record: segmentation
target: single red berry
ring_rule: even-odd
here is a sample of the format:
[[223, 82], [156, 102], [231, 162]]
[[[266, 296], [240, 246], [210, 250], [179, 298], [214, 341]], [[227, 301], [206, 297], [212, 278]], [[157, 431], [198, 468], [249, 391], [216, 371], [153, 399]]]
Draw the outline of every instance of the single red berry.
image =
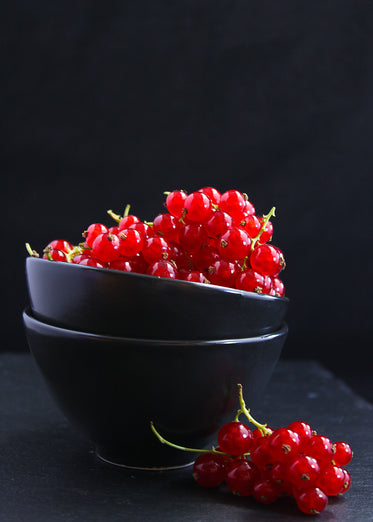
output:
[[82, 234], [85, 239], [85, 241], [88, 246], [92, 247], [93, 243], [93, 242], [98, 235], [103, 234], [108, 232], [108, 228], [104, 225], [100, 223], [94, 223], [90, 225], [89, 226]]
[[328, 498], [326, 494], [319, 488], [315, 487], [311, 487], [304, 490], [298, 491], [294, 494], [297, 504], [298, 508], [304, 513], [313, 515], [321, 513], [326, 507], [328, 503]]
[[82, 253], [74, 256], [73, 257], [71, 261], [75, 264], [80, 264], [83, 259], [90, 259], [92, 256], [88, 253]]
[[231, 261], [240, 260], [244, 258], [249, 254], [251, 245], [251, 240], [247, 232], [239, 227], [232, 227], [225, 232], [221, 237], [219, 243], [218, 250], [222, 257]]
[[256, 500], [263, 504], [270, 504], [279, 498], [279, 495], [277, 486], [272, 480], [268, 479], [258, 479], [254, 485], [253, 491], [253, 495]]
[[281, 462], [297, 454], [299, 449], [300, 441], [298, 434], [287, 428], [277, 428], [270, 436], [268, 442], [268, 448], [271, 454], [274, 461], [279, 461]]
[[106, 267], [106, 263], [99, 262], [99, 261], [95, 259], [90, 257], [85, 257], [87, 258], [82, 259], [78, 264], [82, 266], [87, 266], [99, 268], [103, 268]]
[[123, 229], [120, 231], [118, 236], [120, 241], [119, 244], [119, 251], [121, 256], [131, 257], [139, 253], [142, 249], [144, 244], [144, 240], [142, 235], [136, 230], [128, 228], [129, 229]]
[[111, 234], [109, 232], [98, 235], [94, 240], [92, 246], [92, 252], [95, 258], [101, 262], [108, 263], [119, 257], [120, 253], [119, 249], [120, 245], [120, 241], [117, 235]]
[[301, 444], [304, 440], [309, 439], [313, 436], [313, 431], [311, 427], [308, 423], [301, 421], [294, 421], [288, 425], [288, 429], [289, 429], [297, 433], [299, 436]]
[[323, 435], [313, 435], [312, 437], [302, 442], [302, 452], [316, 458], [320, 466], [321, 467], [330, 464], [333, 456], [332, 444], [331, 440], [327, 437]]
[[183, 214], [185, 199], [187, 198], [187, 194], [183, 191], [179, 190], [174, 190], [167, 195], [165, 204], [168, 211], [174, 216], [178, 218], [181, 218]]
[[250, 263], [253, 269], [264, 275], [273, 276], [277, 276], [282, 269], [283, 269], [285, 265], [285, 261], [283, 256], [278, 249], [272, 245], [264, 244], [255, 247], [250, 256]]
[[211, 452], [206, 452], [197, 457], [193, 466], [193, 476], [197, 483], [204, 487], [216, 487], [222, 484], [224, 480], [224, 471], [226, 459], [223, 455], [215, 454]]
[[174, 242], [169, 242], [171, 250], [170, 259], [171, 260], [175, 263], [178, 268], [179, 269], [183, 268], [185, 269], [189, 269], [191, 268], [191, 264], [184, 249], [178, 243]]
[[184, 248], [186, 252], [196, 252], [201, 248], [203, 244], [207, 243], [208, 238], [207, 233], [205, 228], [202, 224], [194, 223], [190, 223], [183, 226], [180, 230], [179, 237], [179, 241], [180, 245]]
[[275, 462], [272, 455], [269, 450], [268, 443], [270, 436], [257, 437], [253, 442], [250, 451], [250, 455], [251, 459], [257, 466], [260, 470], [264, 470], [266, 471], [271, 470]]
[[134, 272], [133, 265], [130, 259], [125, 257], [119, 257], [119, 258], [113, 261], [108, 264], [108, 268], [125, 272]]
[[207, 276], [211, 283], [219, 286], [223, 286], [230, 287], [234, 288], [236, 279], [239, 272], [239, 267], [237, 263], [223, 259], [218, 259], [209, 266], [208, 271], [208, 276]]
[[219, 237], [223, 234], [230, 228], [232, 227], [234, 223], [232, 217], [227, 213], [221, 210], [216, 210], [212, 215], [206, 224], [206, 230], [208, 235], [212, 237]]
[[247, 496], [252, 495], [255, 481], [259, 479], [260, 475], [259, 469], [257, 467], [254, 463], [246, 458], [240, 458], [234, 459], [225, 464], [225, 481], [228, 487], [234, 494], [242, 496]]
[[322, 469], [320, 475], [317, 482], [317, 486], [323, 490], [327, 496], [334, 496], [339, 494], [344, 487], [345, 477], [344, 471], [341, 467], [330, 464]]
[[239, 274], [236, 280], [236, 288], [242, 290], [251, 292], [255, 292], [259, 294], [263, 293], [265, 294], [269, 294], [272, 287], [270, 278], [268, 276], [264, 276], [252, 269], [248, 269], [243, 272]]
[[308, 487], [316, 483], [320, 475], [320, 468], [318, 463], [316, 459], [307, 455], [302, 454], [298, 454], [288, 463], [287, 472], [287, 477], [292, 484], [297, 487], [302, 488]]
[[253, 204], [248, 200], [246, 200], [245, 205], [244, 212], [244, 216], [247, 217], [255, 214], [255, 208]]
[[271, 277], [271, 280], [272, 284], [270, 294], [275, 296], [278, 297], [283, 297], [285, 294], [285, 287], [283, 282], [277, 277]]
[[166, 239], [160, 236], [154, 236], [145, 240], [142, 250], [142, 253], [145, 260], [150, 264], [160, 260], [170, 259], [172, 252], [170, 244]]
[[246, 207], [246, 199], [244, 195], [240, 192], [236, 190], [228, 190], [221, 195], [220, 202], [220, 209], [227, 213], [238, 223], [241, 221], [244, 215]]
[[333, 456], [333, 460], [336, 466], [345, 466], [350, 463], [353, 455], [352, 449], [348, 443], [341, 441], [337, 441], [332, 446]]
[[66, 253], [61, 250], [49, 247], [45, 247], [43, 255], [43, 259], [47, 259], [53, 261], [67, 262]]
[[146, 239], [155, 235], [155, 233], [152, 225], [141, 221], [134, 223], [129, 226], [129, 229], [133, 229], [138, 231], [142, 236], [145, 240]]
[[219, 205], [220, 202], [221, 194], [216, 188], [212, 187], [204, 187], [200, 189], [199, 188], [198, 192], [201, 192], [210, 198], [210, 199], [214, 205]]
[[258, 217], [253, 214], [251, 215], [245, 216], [243, 220], [239, 223], [239, 226], [245, 230], [252, 239], [256, 237], [258, 234], [260, 230], [261, 226], [261, 224]]
[[126, 229], [127, 229], [132, 225], [135, 223], [139, 223], [141, 221], [140, 220], [137, 216], [130, 214], [126, 215], [120, 220], [118, 226], [119, 231]]
[[203, 272], [201, 272], [197, 270], [190, 270], [183, 268], [182, 268], [178, 270], [178, 279], [179, 279], [191, 282], [206, 283], [207, 281], [206, 277]]
[[164, 213], [156, 216], [153, 221], [153, 229], [156, 234], [166, 238], [169, 241], [178, 241], [179, 231], [181, 227], [181, 224], [178, 218], [169, 213]]
[[108, 229], [108, 232], [113, 234], [118, 235], [120, 231], [119, 228], [119, 226], [113, 226]]
[[184, 207], [188, 220], [193, 222], [202, 223], [208, 221], [212, 214], [213, 210], [211, 199], [202, 192], [193, 192], [187, 196], [184, 203]]
[[69, 253], [73, 248], [72, 244], [69, 241], [61, 239], [57, 239], [52, 241], [48, 244], [46, 248], [54, 249], [59, 250], [65, 253]]
[[233, 421], [227, 423], [220, 428], [217, 439], [222, 452], [236, 456], [241, 455], [249, 451], [253, 438], [252, 431], [243, 422]]
[[169, 261], [161, 259], [161, 260], [156, 261], [149, 265], [145, 274], [149, 275], [168, 278], [173, 279], [177, 279], [177, 270], [173, 264]]
[[220, 259], [220, 255], [218, 251], [215, 247], [210, 245], [206, 243], [196, 252], [190, 252], [188, 256], [189, 259], [193, 264], [197, 270], [202, 271], [208, 270], [209, 266], [215, 261]]
[[349, 472], [345, 469], [343, 469], [344, 475], [344, 481], [343, 486], [339, 494], [343, 494], [350, 488], [351, 482], [351, 476]]

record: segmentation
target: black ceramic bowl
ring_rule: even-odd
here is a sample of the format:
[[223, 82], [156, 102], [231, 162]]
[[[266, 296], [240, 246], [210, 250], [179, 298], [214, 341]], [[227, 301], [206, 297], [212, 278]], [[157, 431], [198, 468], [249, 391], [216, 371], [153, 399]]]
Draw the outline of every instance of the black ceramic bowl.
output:
[[238, 407], [237, 383], [241, 383], [247, 407], [254, 407], [258, 402], [279, 358], [287, 333], [285, 324], [275, 333], [245, 339], [208, 341], [162, 341], [102, 336], [59, 328], [42, 322], [32, 317], [28, 310], [23, 315], [29, 347], [52, 395], [67, 419], [95, 445], [98, 455], [110, 462], [131, 467], [150, 468], [164, 468], [184, 465], [191, 462], [194, 455], [162, 445], [149, 428], [152, 420], [159, 432], [174, 443], [194, 448], [210, 447], [216, 443], [217, 430], [226, 422], [233, 419]]
[[31, 307], [34, 316], [43, 321], [66, 328], [108, 335], [154, 339], [200, 339], [204, 340], [251, 337], [278, 330], [283, 323], [288, 305], [288, 299], [242, 291], [213, 285], [160, 278], [152, 276], [84, 266], [29, 257], [26, 261], [26, 275]]

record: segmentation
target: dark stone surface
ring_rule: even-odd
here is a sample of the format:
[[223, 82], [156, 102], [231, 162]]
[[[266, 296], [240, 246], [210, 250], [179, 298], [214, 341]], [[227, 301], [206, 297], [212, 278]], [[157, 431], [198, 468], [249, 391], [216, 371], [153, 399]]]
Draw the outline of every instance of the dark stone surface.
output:
[[[305, 519], [290, 499], [284, 499], [270, 506], [263, 506], [250, 499], [233, 496], [224, 488], [209, 490], [199, 487], [192, 478], [190, 467], [175, 471], [145, 472], [109, 466], [98, 460], [91, 445], [71, 428], [52, 402], [32, 359], [28, 354], [1, 354], [0, 359], [0, 488], [1, 492], [0, 519], [4, 522], [65, 521], [63, 522], [132, 520], [235, 521], [247, 520], [266, 521]], [[371, 494], [373, 459], [370, 441], [373, 430], [373, 407], [317, 362], [284, 360], [279, 364], [263, 398], [262, 406], [252, 414], [276, 428], [297, 419], [307, 420], [320, 433], [324, 433], [332, 439], [349, 441], [354, 450], [354, 457], [348, 468], [352, 476], [352, 485], [345, 497], [332, 500], [317, 520], [352, 522], [373, 520], [373, 503]]]

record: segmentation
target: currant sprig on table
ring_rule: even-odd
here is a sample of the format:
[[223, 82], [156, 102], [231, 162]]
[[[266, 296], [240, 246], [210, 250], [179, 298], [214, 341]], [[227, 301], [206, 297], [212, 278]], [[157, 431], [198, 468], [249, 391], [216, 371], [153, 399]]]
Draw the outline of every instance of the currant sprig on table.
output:
[[[207, 449], [189, 448], [175, 444], [165, 439], [157, 430], [151, 421], [151, 429], [160, 442], [176, 449], [200, 454], [196, 459], [193, 466], [193, 477], [201, 486], [211, 488], [220, 486], [224, 483], [233, 494], [243, 496], [251, 496], [261, 503], [270, 504], [285, 496], [294, 498], [299, 509], [304, 513], [313, 515], [321, 513], [328, 504], [328, 498], [344, 494], [350, 487], [351, 477], [345, 466], [351, 461], [353, 453], [349, 444], [342, 441], [332, 442], [330, 438], [316, 433], [309, 424], [303, 421], [295, 421], [287, 426], [274, 429], [259, 423], [253, 418], [244, 401], [242, 386], [238, 384], [240, 407], [234, 420], [225, 424], [220, 428], [217, 438], [218, 446]], [[243, 413], [247, 420], [256, 427], [253, 430], [245, 423], [238, 420]]]
[[[245, 194], [233, 189], [222, 193], [212, 187], [204, 187], [189, 194], [180, 189], [165, 193], [165, 211], [159, 214], [151, 221], [142, 221], [135, 215], [130, 213], [130, 205], [126, 206], [123, 216], [109, 209], [107, 213], [116, 224], [111, 226], [101, 223], [91, 223], [82, 233], [84, 241], [74, 246], [67, 240], [55, 239], [44, 248], [42, 257], [49, 260], [147, 274], [161, 277], [213, 284], [282, 297], [285, 293], [284, 285], [278, 275], [285, 267], [284, 255], [279, 248], [269, 243], [273, 234], [273, 225], [271, 219], [275, 214], [275, 206], [266, 215], [257, 215], [254, 207]], [[26, 243], [29, 254], [33, 256], [39, 255]]]

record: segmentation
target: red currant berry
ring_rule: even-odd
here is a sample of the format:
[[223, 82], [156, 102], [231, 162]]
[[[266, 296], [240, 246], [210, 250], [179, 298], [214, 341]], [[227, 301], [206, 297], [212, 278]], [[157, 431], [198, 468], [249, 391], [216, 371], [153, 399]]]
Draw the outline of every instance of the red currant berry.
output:
[[252, 431], [243, 423], [236, 421], [228, 422], [220, 428], [217, 439], [222, 452], [236, 456], [241, 455], [249, 451], [253, 438]]
[[246, 199], [243, 194], [236, 190], [228, 190], [221, 195], [220, 202], [220, 209], [229, 214], [235, 221], [239, 223], [243, 218], [246, 207]]
[[138, 231], [142, 236], [145, 240], [146, 239], [155, 235], [153, 228], [153, 226], [148, 224], [141, 221], [129, 225], [129, 229], [133, 229]]
[[216, 487], [222, 484], [224, 480], [224, 472], [226, 459], [223, 455], [215, 454], [211, 452], [206, 452], [197, 457], [193, 466], [193, 476], [197, 483], [204, 487]]
[[59, 250], [65, 253], [69, 253], [73, 248], [72, 244], [66, 240], [57, 239], [52, 241], [48, 244], [46, 248], [54, 249]]
[[239, 227], [233, 227], [229, 229], [221, 236], [218, 248], [219, 252], [223, 258], [233, 261], [242, 259], [246, 257], [250, 252], [251, 240], [248, 234], [244, 230]]
[[164, 238], [160, 236], [154, 236], [145, 240], [144, 245], [142, 251], [143, 256], [146, 261], [151, 264], [162, 259], [169, 259], [172, 253], [172, 250], [169, 242]]
[[87, 258], [82, 259], [78, 264], [82, 266], [87, 266], [99, 268], [103, 268], [107, 266], [106, 265], [105, 263], [102, 263], [97, 260], [90, 257], [85, 257]]
[[261, 224], [258, 218], [254, 215], [249, 215], [244, 218], [239, 224], [239, 226], [245, 230], [251, 238], [255, 238], [258, 234], [260, 230], [261, 226]]
[[183, 268], [182, 268], [178, 270], [178, 279], [179, 279], [191, 282], [205, 283], [208, 281], [203, 273], [197, 270], [190, 270]]
[[260, 470], [271, 470], [275, 461], [274, 460], [269, 450], [268, 443], [270, 436], [262, 436], [264, 437], [257, 438], [253, 441], [250, 453], [251, 460], [255, 463]]
[[44, 250], [43, 259], [47, 259], [53, 261], [67, 262], [66, 253], [61, 250], [56, 249], [54, 248], [46, 247]]
[[177, 279], [177, 270], [173, 264], [169, 261], [165, 260], [159, 260], [149, 265], [149, 266], [146, 272], [147, 275], [149, 275], [167, 278], [173, 279]]
[[236, 288], [242, 290], [251, 292], [255, 292], [259, 294], [263, 293], [268, 294], [271, 289], [271, 281], [268, 276], [264, 276], [252, 269], [247, 269], [239, 275], [236, 281]]
[[225, 212], [221, 210], [216, 210], [218, 211], [214, 212], [206, 224], [206, 230], [208, 235], [212, 237], [219, 237], [223, 234], [230, 228], [233, 226], [233, 219], [230, 215]]
[[281, 462], [297, 454], [299, 449], [300, 441], [298, 434], [287, 428], [277, 428], [270, 436], [268, 442], [268, 448], [271, 454], [274, 461], [279, 461]]
[[207, 243], [208, 236], [205, 228], [203, 225], [195, 223], [191, 223], [182, 227], [179, 234], [179, 241], [180, 245], [184, 248], [186, 252], [196, 252], [201, 248], [204, 243]]
[[308, 487], [315, 484], [320, 475], [320, 468], [318, 463], [316, 459], [307, 455], [300, 454], [297, 455], [289, 462], [287, 470], [287, 476], [290, 482], [295, 486], [299, 488], [303, 488]]
[[179, 190], [174, 190], [167, 195], [165, 204], [168, 211], [174, 216], [178, 218], [181, 218], [183, 214], [185, 199], [187, 198], [187, 194], [183, 191]]
[[328, 498], [326, 494], [320, 489], [316, 487], [312, 487], [305, 490], [298, 491], [294, 494], [297, 504], [298, 508], [304, 513], [313, 515], [321, 513], [325, 509], [328, 504]]
[[340, 492], [340, 494], [344, 494], [350, 487], [351, 483], [351, 476], [349, 472], [345, 469], [343, 469], [344, 475], [344, 481], [343, 486]]
[[253, 492], [254, 484], [260, 477], [260, 473], [256, 465], [251, 461], [246, 458], [236, 458], [225, 464], [225, 481], [228, 487], [234, 494], [242, 496], [250, 496]]
[[211, 216], [213, 212], [212, 202], [208, 196], [201, 192], [193, 192], [185, 198], [184, 206], [185, 210], [188, 220], [193, 222], [202, 223], [206, 222]]
[[272, 277], [271, 280], [272, 284], [270, 293], [275, 296], [278, 297], [283, 297], [285, 294], [285, 287], [283, 282], [277, 277]]
[[276, 485], [272, 480], [268, 479], [259, 479], [255, 484], [253, 490], [253, 495], [256, 500], [263, 504], [270, 504], [279, 498], [278, 489]]
[[108, 268], [121, 271], [128, 272], [134, 272], [133, 268], [133, 264], [132, 264], [130, 259], [123, 257], [121, 257], [117, 259], [108, 264]]
[[244, 216], [247, 217], [255, 214], [255, 208], [253, 204], [248, 200], [246, 200], [245, 205], [244, 212]]
[[336, 466], [332, 464], [330, 464], [321, 470], [320, 477], [318, 478], [317, 485], [319, 487], [323, 490], [326, 495], [330, 496], [334, 496], [339, 494], [344, 487], [345, 477], [344, 470], [340, 467]]
[[83, 253], [73, 256], [73, 257], [71, 261], [75, 264], [80, 264], [83, 259], [90, 259], [91, 257], [91, 255], [87, 253]]
[[144, 241], [142, 235], [136, 230], [128, 228], [129, 229], [124, 229], [120, 231], [118, 236], [120, 241], [119, 248], [120, 255], [127, 257], [131, 257], [139, 253], [143, 249]]
[[251, 254], [250, 259], [250, 263], [253, 269], [264, 275], [273, 276], [277, 276], [282, 269], [285, 265], [284, 257], [276, 247], [266, 244], [255, 247]]
[[93, 243], [93, 242], [98, 235], [103, 234], [108, 232], [108, 228], [104, 225], [100, 223], [94, 223], [90, 225], [89, 226], [82, 234], [85, 239], [85, 241], [88, 246], [92, 247]]
[[327, 437], [322, 435], [314, 435], [309, 439], [303, 441], [302, 446], [302, 452], [316, 458], [320, 466], [321, 467], [330, 464], [333, 456], [332, 444], [331, 440]]
[[202, 271], [207, 270], [212, 263], [220, 259], [220, 254], [216, 248], [208, 244], [204, 244], [198, 251], [189, 253], [189, 259], [194, 265], [197, 270]]
[[125, 215], [120, 221], [118, 225], [119, 232], [120, 231], [126, 229], [127, 229], [132, 225], [135, 223], [139, 223], [141, 221], [140, 220], [137, 216], [129, 214], [130, 215]]
[[352, 459], [353, 453], [350, 445], [343, 441], [339, 441], [332, 444], [333, 458], [334, 464], [338, 466], [345, 466], [350, 463], [351, 459]]
[[190, 269], [191, 265], [184, 249], [178, 244], [174, 242], [170, 242], [171, 253], [170, 258], [176, 265], [179, 269], [183, 268], [184, 269]]
[[309, 439], [313, 436], [313, 432], [311, 427], [308, 423], [301, 421], [295, 421], [288, 425], [288, 429], [289, 429], [297, 433], [299, 436], [301, 444], [302, 444], [304, 440]]
[[120, 241], [117, 235], [111, 234], [108, 232], [98, 235], [94, 240], [92, 246], [92, 252], [95, 258], [96, 258], [101, 262], [108, 263], [119, 257], [120, 253], [119, 249], [120, 245]]
[[181, 223], [176, 217], [171, 214], [167, 213], [163, 213], [155, 217], [153, 221], [153, 229], [155, 233], [166, 238], [169, 241], [178, 241], [179, 231], [181, 227]]
[[198, 192], [201, 192], [210, 198], [211, 202], [215, 205], [218, 206], [220, 202], [221, 194], [216, 188], [210, 187], [204, 187], [200, 189], [199, 188]]
[[208, 276], [207, 276], [211, 283], [219, 286], [223, 286], [230, 287], [234, 288], [236, 279], [239, 272], [239, 268], [238, 264], [224, 259], [218, 259], [211, 264], [208, 269]]

